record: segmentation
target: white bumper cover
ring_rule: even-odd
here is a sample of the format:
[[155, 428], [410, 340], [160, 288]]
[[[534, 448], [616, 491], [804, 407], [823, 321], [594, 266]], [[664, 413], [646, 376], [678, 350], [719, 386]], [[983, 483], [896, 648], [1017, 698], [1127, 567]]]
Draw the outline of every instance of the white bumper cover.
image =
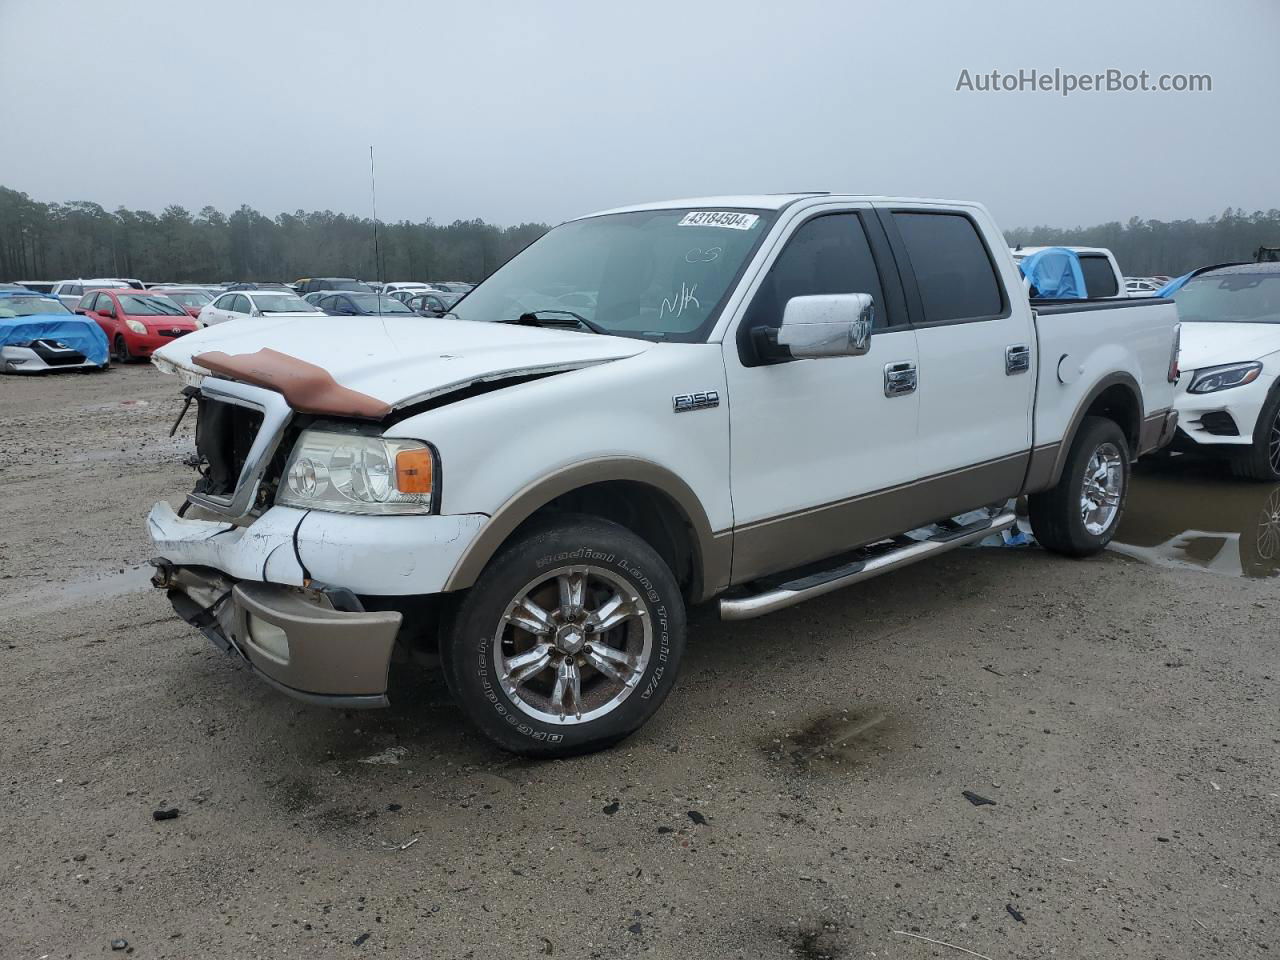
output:
[[158, 556], [177, 566], [208, 566], [237, 579], [301, 586], [305, 578], [366, 595], [402, 596], [440, 593], [458, 561], [489, 518], [481, 514], [438, 516], [358, 516], [274, 506], [249, 526], [236, 527], [231, 524], [179, 517], [168, 502], [155, 503], [148, 516], [148, 529]]
[[[1265, 370], [1256, 381], [1246, 385], [1207, 394], [1192, 394], [1187, 392], [1187, 386], [1194, 380], [1195, 371], [1183, 372], [1175, 399], [1175, 408], [1179, 415], [1179, 431], [1199, 445], [1250, 445], [1253, 440], [1254, 427], [1276, 378]], [[1203, 415], [1224, 412], [1230, 415], [1238, 430], [1238, 436], [1216, 434], [1209, 432], [1201, 422]]]

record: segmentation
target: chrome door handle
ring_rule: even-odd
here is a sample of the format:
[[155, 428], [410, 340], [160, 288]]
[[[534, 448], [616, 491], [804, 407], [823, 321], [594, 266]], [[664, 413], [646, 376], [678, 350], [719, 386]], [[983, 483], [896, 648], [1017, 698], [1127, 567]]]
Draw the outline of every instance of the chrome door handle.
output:
[[1005, 354], [1005, 367], [1007, 375], [1014, 375], [1028, 372], [1030, 365], [1030, 348], [1024, 344], [1016, 344], [1006, 347]]
[[917, 388], [917, 371], [916, 364], [910, 361], [891, 362], [884, 366], [884, 392], [886, 397], [890, 398], [907, 395], [915, 392]]

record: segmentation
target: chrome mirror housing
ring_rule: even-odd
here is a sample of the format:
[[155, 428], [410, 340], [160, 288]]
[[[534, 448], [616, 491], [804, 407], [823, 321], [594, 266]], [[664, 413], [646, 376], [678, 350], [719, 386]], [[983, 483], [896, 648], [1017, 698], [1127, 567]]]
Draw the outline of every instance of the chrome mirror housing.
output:
[[789, 348], [792, 358], [799, 359], [865, 355], [869, 350], [874, 318], [873, 297], [864, 293], [794, 296], [786, 304], [777, 337], [778, 345]]

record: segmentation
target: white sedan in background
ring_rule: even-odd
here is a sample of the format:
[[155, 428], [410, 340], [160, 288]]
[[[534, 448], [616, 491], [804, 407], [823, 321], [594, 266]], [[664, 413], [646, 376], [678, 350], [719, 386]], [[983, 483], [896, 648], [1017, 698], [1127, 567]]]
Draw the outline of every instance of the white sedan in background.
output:
[[1175, 404], [1179, 420], [1175, 448], [1227, 458], [1238, 477], [1271, 482], [1280, 481], [1280, 306], [1280, 263], [1235, 264], [1211, 269], [1194, 277], [1173, 294], [1181, 322], [1180, 374]]
[[200, 310], [197, 321], [203, 327], [238, 319], [252, 317], [278, 317], [323, 316], [323, 311], [294, 294], [279, 290], [246, 290], [225, 293]]

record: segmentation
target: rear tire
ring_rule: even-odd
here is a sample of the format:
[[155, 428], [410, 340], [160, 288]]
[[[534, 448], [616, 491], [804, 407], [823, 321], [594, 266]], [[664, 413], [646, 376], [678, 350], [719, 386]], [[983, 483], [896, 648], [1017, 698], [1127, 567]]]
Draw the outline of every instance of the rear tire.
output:
[[1071, 557], [1082, 557], [1095, 554], [1105, 548], [1114, 535], [1123, 513], [1130, 480], [1129, 447], [1123, 431], [1113, 420], [1091, 415], [1085, 419], [1071, 445], [1061, 478], [1056, 487], [1028, 497], [1031, 526], [1037, 541], [1048, 550]]
[[1275, 391], [1267, 400], [1258, 417], [1254, 428], [1252, 445], [1244, 452], [1231, 458], [1230, 465], [1233, 475], [1239, 479], [1267, 482], [1280, 481], [1280, 391]]
[[564, 757], [606, 748], [633, 733], [656, 712], [674, 685], [685, 645], [686, 623], [683, 599], [672, 572], [652, 547], [625, 527], [587, 515], [565, 515], [533, 528], [501, 550], [466, 594], [441, 645], [442, 666], [448, 686], [459, 705], [484, 734], [504, 749], [529, 757]]

